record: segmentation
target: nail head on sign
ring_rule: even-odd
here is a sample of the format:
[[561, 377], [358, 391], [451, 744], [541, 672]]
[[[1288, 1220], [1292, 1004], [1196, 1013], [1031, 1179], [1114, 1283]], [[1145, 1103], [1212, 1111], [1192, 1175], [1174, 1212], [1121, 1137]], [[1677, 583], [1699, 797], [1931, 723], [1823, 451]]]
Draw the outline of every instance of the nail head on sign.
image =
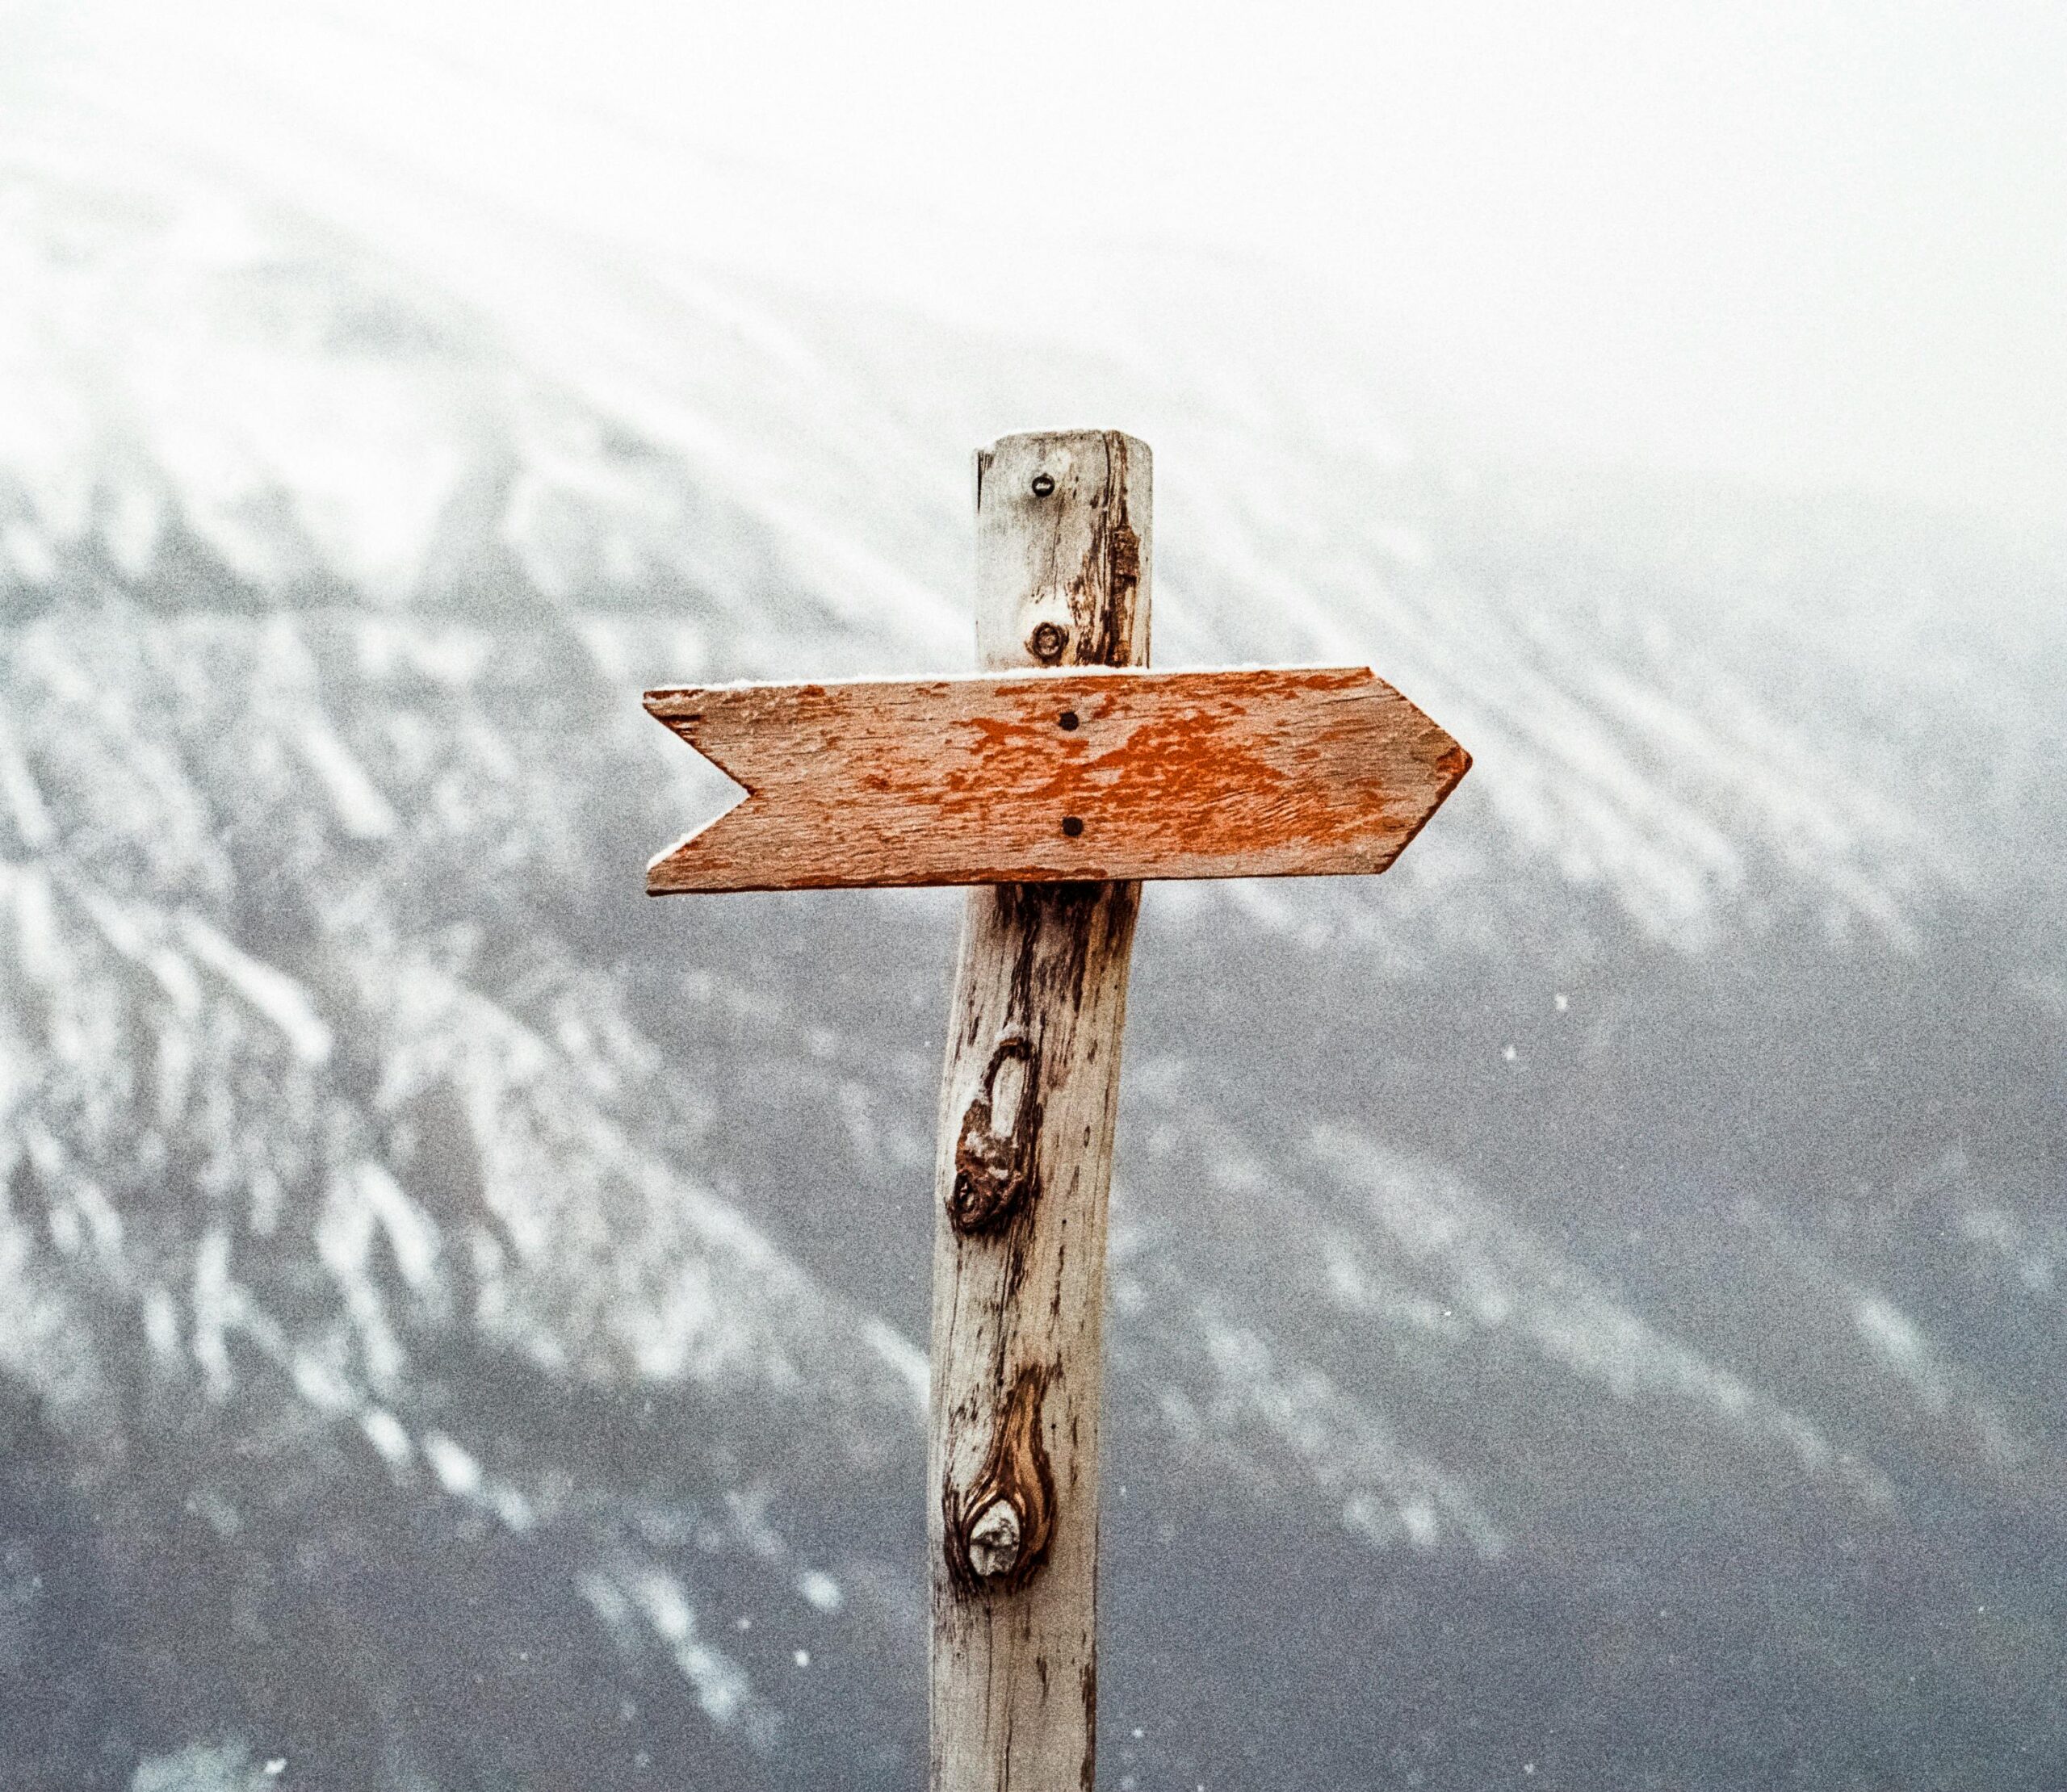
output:
[[1074, 710], [1068, 710], [1062, 713], [1059, 719], [1060, 727], [1066, 731], [1075, 731], [1079, 726], [1079, 717]]
[[1074, 838], [1080, 836], [1084, 830], [1084, 823], [1081, 819], [1073, 815], [1064, 817], [1062, 825], [1063, 833], [1068, 837]]

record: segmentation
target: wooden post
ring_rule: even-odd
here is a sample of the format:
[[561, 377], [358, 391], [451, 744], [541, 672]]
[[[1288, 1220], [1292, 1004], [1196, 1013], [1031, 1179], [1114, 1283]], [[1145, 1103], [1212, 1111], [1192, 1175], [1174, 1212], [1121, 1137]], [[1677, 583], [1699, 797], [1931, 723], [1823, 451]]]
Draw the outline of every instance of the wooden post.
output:
[[1151, 460], [1144, 444], [1113, 431], [1010, 436], [977, 456], [977, 676], [657, 688], [644, 693], [648, 710], [742, 785], [744, 800], [654, 857], [646, 873], [651, 893], [970, 883], [940, 1100], [929, 1466], [932, 1573], [931, 1782], [935, 1792], [1089, 1792], [1095, 1772], [1098, 1453], [1107, 1207], [1130, 957], [1140, 884], [1101, 880], [1382, 872], [1469, 769], [1469, 755], [1412, 704], [1362, 666], [1148, 674]]
[[[1107, 1206], [1130, 956], [1140, 885], [1067, 883], [981, 886], [968, 895], [942, 1083], [934, 1267], [929, 1471], [932, 1568], [931, 1756], [933, 1792], [1058, 1792], [1092, 1786], [1095, 1750], [1098, 1458]], [[1114, 431], [1009, 436], [976, 456], [978, 660], [983, 669], [1143, 665], [1148, 660], [1151, 461], [1146, 445]], [[1074, 838], [1084, 821], [1059, 814], [1055, 826]]]

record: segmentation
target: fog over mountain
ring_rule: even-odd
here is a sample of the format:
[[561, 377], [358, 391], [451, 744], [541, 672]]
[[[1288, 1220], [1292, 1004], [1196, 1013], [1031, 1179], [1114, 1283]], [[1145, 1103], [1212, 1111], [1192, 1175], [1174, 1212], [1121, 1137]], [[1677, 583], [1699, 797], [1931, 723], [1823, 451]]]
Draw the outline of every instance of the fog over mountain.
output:
[[[1108, 1384], [1101, 1772], [1116, 1788], [2035, 1788], [2067, 1784], [2067, 581], [2061, 559], [1958, 516], [1702, 479], [1516, 471], [1458, 450], [1373, 355], [1264, 270], [1221, 267], [1164, 341], [1112, 325], [1069, 340], [809, 280], [799, 243], [845, 224], [746, 169], [693, 172], [774, 247], [640, 253], [453, 171], [308, 130], [266, 165], [266, 82], [174, 117], [82, 51], [8, 114], [0, 182], [0, 1785], [10, 1788], [912, 1787], [924, 1777], [924, 1392], [934, 1095], [958, 896], [944, 891], [648, 901], [644, 860], [724, 800], [724, 784], [639, 708], [648, 682], [958, 669], [970, 663], [968, 450], [1013, 427], [1120, 426], [1157, 450], [1155, 663], [1369, 662], [1472, 749], [1472, 777], [1386, 878], [1151, 888], [1136, 954], [1116, 1184]], [[516, 105], [426, 60], [395, 75], [424, 106]]]

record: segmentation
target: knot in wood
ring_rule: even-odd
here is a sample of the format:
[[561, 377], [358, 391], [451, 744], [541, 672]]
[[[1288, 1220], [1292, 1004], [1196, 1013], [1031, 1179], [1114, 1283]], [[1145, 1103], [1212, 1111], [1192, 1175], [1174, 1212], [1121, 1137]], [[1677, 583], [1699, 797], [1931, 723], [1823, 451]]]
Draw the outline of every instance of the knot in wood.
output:
[[1007, 1499], [1000, 1498], [984, 1509], [970, 1526], [968, 1544], [970, 1567], [978, 1576], [987, 1578], [1009, 1573], [1017, 1563], [1023, 1535], [1020, 1514]]
[[[1015, 1032], [1001, 1038], [989, 1060], [980, 1090], [966, 1110], [956, 1142], [954, 1182], [947, 1203], [950, 1218], [957, 1230], [966, 1235], [1000, 1224], [1031, 1199], [1036, 1180], [1035, 1159], [1041, 1119], [1036, 1057], [1030, 1040]], [[1015, 1065], [1011, 1087], [1001, 1087], [1001, 1074]]]
[[1021, 1370], [1007, 1396], [982, 1468], [964, 1492], [947, 1483], [941, 1493], [946, 1563], [952, 1582], [965, 1593], [1011, 1592], [1025, 1585], [1039, 1568], [1046, 1551], [1054, 1516], [1054, 1481], [1042, 1434], [1042, 1405], [1054, 1369], [1031, 1365]]

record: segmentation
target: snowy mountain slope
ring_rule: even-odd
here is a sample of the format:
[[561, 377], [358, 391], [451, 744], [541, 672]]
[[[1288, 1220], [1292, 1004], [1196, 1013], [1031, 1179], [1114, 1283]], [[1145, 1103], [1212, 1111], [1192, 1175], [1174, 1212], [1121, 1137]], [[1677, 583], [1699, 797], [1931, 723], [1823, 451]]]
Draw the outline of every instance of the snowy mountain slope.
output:
[[[632, 1661], [673, 1651], [698, 1714], [795, 1763], [796, 1710], [713, 1641], [669, 1560], [617, 1534], [657, 1501], [664, 1540], [777, 1497], [785, 1522], [734, 1545], [715, 1598], [749, 1618], [851, 1572], [843, 1530], [872, 1537], [862, 1581], [892, 1580], [916, 1544], [917, 1366], [933, 1020], [945, 943], [938, 901], [736, 905], [686, 923], [608, 886], [614, 848], [660, 823], [637, 732], [610, 719], [614, 692], [509, 634], [471, 655], [395, 621], [149, 613], [107, 594], [55, 598], [11, 638], [8, 711], [19, 739], [9, 1004], [9, 1371], [77, 1449], [115, 1449], [161, 1503], [243, 1539], [256, 1505], [291, 1537], [427, 1500], [480, 1549], [545, 1536], [563, 1603], [516, 1652], [599, 1631]], [[1154, 1042], [1239, 1055], [1241, 1030], [1211, 1015], [1157, 1028], [1152, 1010], [1214, 932], [1179, 909], [1147, 945], [1115, 1300], [1115, 1430], [1162, 1488], [1159, 1526], [1203, 1538], [1226, 1526], [1228, 1499], [1377, 1550], [1503, 1571], [1547, 1535], [1585, 1534], [1645, 1505], [1659, 1463], [1734, 1489], [1762, 1549], [1807, 1514], [1897, 1542], [1920, 1451], [2012, 1514], [2057, 1476], [2048, 1417], [2006, 1409], [1988, 1372], [1960, 1369], [1881, 1288], [1787, 1262], [1805, 1247], [1777, 1216], [1727, 1216], [1734, 1299], [1767, 1305], [1781, 1348], [1725, 1328], [1717, 1354], [1582, 1267], [1520, 1212], [1327, 1118], [1340, 1098], [1259, 1063], [1256, 1087], [1199, 1103]], [[229, 1694], [181, 1742], [283, 1725], [323, 1759], [324, 1727]], [[1314, 918], [1327, 949], [1253, 938], [1244, 956], [1299, 955], [1328, 976], [1370, 977], [1369, 954]], [[916, 1664], [916, 1589], [853, 1656]], [[1407, 937], [1465, 985], [1516, 974], [1510, 957], [1480, 973], [1407, 910]], [[930, 952], [887, 953], [873, 909], [903, 910], [931, 932]], [[659, 1401], [669, 1435], [596, 1456], [597, 1442]], [[441, 1721], [479, 1735], [483, 1702], [458, 1689]], [[451, 1545], [411, 1572], [453, 1601]], [[1498, 1124], [1452, 1161], [1499, 1160]], [[333, 1760], [369, 1745], [331, 1718]], [[884, 1014], [910, 1045], [885, 1054]], [[1500, 1099], [1461, 1103], [1483, 1126]]]
[[[0, 1023], [0, 1704], [11, 1732], [0, 1784], [242, 1784], [276, 1758], [310, 1785], [909, 1785], [920, 1759], [920, 1386], [933, 1078], [954, 898], [925, 894], [648, 904], [638, 867], [712, 801], [713, 781], [633, 701], [652, 679], [961, 664], [968, 447], [1026, 421], [1117, 421], [1158, 450], [1158, 660], [1368, 658], [1473, 746], [1473, 780], [1382, 883], [1156, 889], [1138, 951], [1113, 1283], [1106, 1765], [1144, 1784], [1482, 1786], [1532, 1762], [1532, 1784], [2052, 1785], [2067, 1748], [2050, 1696], [2067, 1646], [2057, 1577], [2063, 1152], [2058, 573], [1943, 521], [1704, 488], [1587, 488], [1411, 452], [1369, 362], [1272, 292], [1088, 351], [800, 278], [795, 251], [704, 257], [551, 192], [526, 207], [495, 157], [376, 156], [335, 115], [267, 136], [253, 122], [310, 103], [261, 33], [238, 77], [185, 112], [134, 79], [137, 50], [86, 40], [10, 118], [1, 253]], [[518, 101], [339, 26], [325, 44], [388, 68], [413, 103], [491, 126]]]

